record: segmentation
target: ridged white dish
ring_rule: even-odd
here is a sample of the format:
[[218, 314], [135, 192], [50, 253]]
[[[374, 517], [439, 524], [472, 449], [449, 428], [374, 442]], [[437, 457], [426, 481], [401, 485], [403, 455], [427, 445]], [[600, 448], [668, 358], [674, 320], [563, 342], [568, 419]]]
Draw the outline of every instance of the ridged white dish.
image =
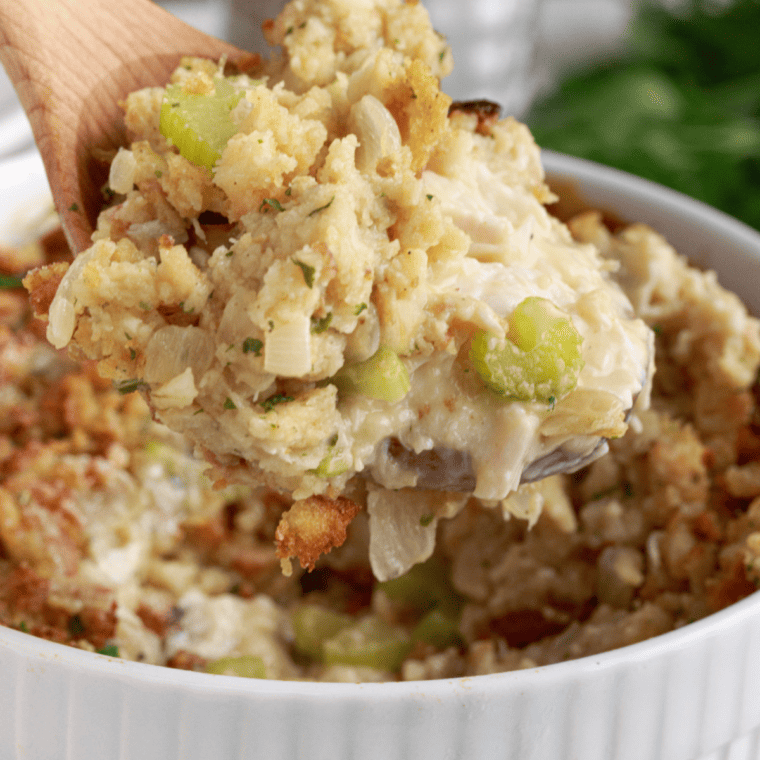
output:
[[[424, 682], [352, 685], [249, 680], [166, 669], [75, 650], [0, 627], [0, 759], [7, 760], [387, 760], [755, 760], [760, 759], [760, 594], [755, 594], [720, 613], [655, 639], [605, 654], [541, 668], [491, 676]], [[723, 214], [650, 183], [590, 163], [548, 153], [544, 159], [550, 175], [572, 183], [581, 198], [628, 219], [648, 222], [701, 264], [717, 269], [721, 280], [760, 312], [760, 235]], [[49, 203], [40, 162], [35, 154], [0, 164], [0, 244]]]

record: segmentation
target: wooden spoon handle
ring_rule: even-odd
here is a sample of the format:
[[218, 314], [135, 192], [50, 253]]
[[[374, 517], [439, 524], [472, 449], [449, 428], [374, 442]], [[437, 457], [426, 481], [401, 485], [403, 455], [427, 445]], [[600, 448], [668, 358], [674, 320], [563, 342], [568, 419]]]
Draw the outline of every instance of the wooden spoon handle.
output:
[[46, 169], [54, 200], [74, 252], [89, 247], [93, 224], [102, 201], [100, 190], [106, 170], [95, 154], [124, 144], [126, 138], [119, 103], [129, 92], [147, 86], [164, 84], [183, 55], [200, 55], [216, 59], [225, 56], [241, 65], [252, 64], [251, 55], [185, 24], [149, 0], [118, 2], [111, 0], [0, 0], [0, 58], [27, 114]]

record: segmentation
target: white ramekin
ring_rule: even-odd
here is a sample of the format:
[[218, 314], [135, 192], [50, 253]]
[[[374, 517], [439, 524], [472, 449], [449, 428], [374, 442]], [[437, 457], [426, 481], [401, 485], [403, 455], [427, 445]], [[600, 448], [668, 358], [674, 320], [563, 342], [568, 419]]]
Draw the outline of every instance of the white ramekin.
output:
[[[729, 608], [675, 632], [605, 654], [535, 669], [489, 676], [424, 682], [352, 685], [252, 680], [166, 669], [72, 649], [0, 627], [0, 759], [11, 760], [311, 760], [748, 760], [760, 758], [760, 594], [755, 594]], [[590, 163], [546, 152], [545, 163], [550, 176], [572, 184], [577, 194], [592, 205], [653, 225], [700, 264], [717, 269], [720, 279], [760, 313], [760, 235], [722, 213], [645, 181]], [[31, 154], [0, 165], [0, 244], [7, 242], [49, 205], [39, 157]]]

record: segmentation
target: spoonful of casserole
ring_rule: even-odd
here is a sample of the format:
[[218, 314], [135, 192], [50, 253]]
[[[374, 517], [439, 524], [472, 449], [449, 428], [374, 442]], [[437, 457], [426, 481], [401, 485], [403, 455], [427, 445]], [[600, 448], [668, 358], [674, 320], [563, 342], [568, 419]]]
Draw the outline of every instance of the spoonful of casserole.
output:
[[[158, 420], [185, 436], [210, 463], [212, 478], [278, 489], [295, 500], [281, 527], [279, 545], [283, 560], [296, 555], [307, 566], [339, 540], [329, 536], [318, 549], [304, 537], [325, 510], [345, 532], [357, 488], [365, 491], [375, 551], [372, 565], [379, 577], [391, 577], [420, 560], [427, 549], [397, 550], [405, 535], [421, 533], [426, 548], [437, 521], [463, 507], [468, 493], [497, 504], [525, 482], [578, 468], [603, 452], [607, 439], [623, 435], [635, 404], [647, 404], [652, 368], [652, 336], [615, 281], [615, 266], [589, 244], [579, 244], [545, 206], [555, 198], [545, 183], [539, 152], [526, 128], [487, 102], [452, 103], [438, 84], [451, 68], [451, 54], [421, 5], [392, 0], [370, 0], [347, 8], [336, 0], [292, 2], [264, 30], [269, 43], [282, 51], [267, 61], [248, 60], [219, 43], [193, 46], [160, 85], [111, 94], [122, 99], [128, 140], [111, 142], [106, 197], [90, 242], [80, 245], [82, 226], [69, 237], [82, 250], [70, 265], [55, 265], [28, 275], [26, 282], [53, 344], [98, 362], [99, 370], [124, 392], [141, 391]], [[58, 208], [71, 197], [59, 189]]]

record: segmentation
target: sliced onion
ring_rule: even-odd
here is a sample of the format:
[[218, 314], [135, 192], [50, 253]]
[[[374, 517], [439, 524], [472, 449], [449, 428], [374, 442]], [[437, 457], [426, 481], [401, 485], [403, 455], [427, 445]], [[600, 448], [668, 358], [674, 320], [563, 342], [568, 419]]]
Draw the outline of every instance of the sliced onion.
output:
[[70, 341], [76, 326], [76, 316], [73, 293], [74, 284], [81, 276], [84, 270], [100, 250], [101, 246], [108, 246], [112, 255], [116, 247], [114, 243], [107, 241], [100, 241], [85, 252], [78, 254], [62, 278], [48, 311], [47, 339], [55, 348], [60, 349], [66, 346]]

